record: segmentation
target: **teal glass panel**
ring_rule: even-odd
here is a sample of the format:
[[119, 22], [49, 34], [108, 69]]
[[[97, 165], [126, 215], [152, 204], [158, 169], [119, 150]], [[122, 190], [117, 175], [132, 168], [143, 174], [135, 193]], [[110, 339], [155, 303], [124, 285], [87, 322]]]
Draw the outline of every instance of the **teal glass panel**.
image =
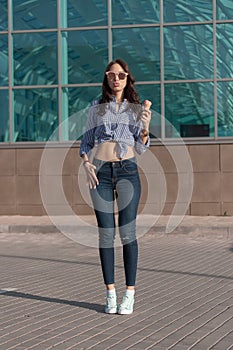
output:
[[174, 0], [163, 0], [164, 8], [164, 22], [168, 22], [172, 23], [177, 22], [182, 22], [201, 21], [212, 20], [212, 0], [202, 1], [178, 0], [174, 1]]
[[135, 87], [139, 95], [140, 99], [142, 103], [146, 100], [150, 100], [152, 102], [151, 109], [152, 113], [150, 125], [150, 137], [155, 138], [160, 138], [161, 136], [161, 99], [160, 94], [161, 96], [161, 91], [160, 84], [138, 84], [140, 85], [135, 85]]
[[166, 126], [165, 133], [166, 137], [203, 137], [214, 136], [214, 88], [213, 83], [181, 83], [177, 84], [165, 84], [165, 116], [166, 120], [165, 124]]
[[217, 77], [220, 78], [225, 78], [232, 77], [233, 75], [233, 23], [226, 23], [224, 24], [217, 24], [217, 36], [216, 34], [217, 42]]
[[233, 4], [232, 0], [216, 0], [217, 19], [218, 20], [224, 20], [233, 19]]
[[220, 137], [229, 136], [233, 136], [233, 98], [232, 100], [233, 92], [233, 81], [230, 81], [226, 82], [218, 82], [217, 86], [218, 106], [218, 136]]
[[205, 79], [213, 78], [214, 65], [213, 64], [213, 34], [212, 27], [208, 25], [190, 25], [186, 26], [171, 26], [164, 28], [164, 50], [165, 54], [164, 59], [164, 75], [166, 80], [195, 79]]
[[80, 31], [76, 31], [68, 32], [68, 80], [70, 84], [83, 83], [91, 83], [102, 82], [104, 76], [104, 72], [108, 61], [108, 43], [107, 30], [82, 30]]
[[157, 23], [159, 22], [160, 14], [160, 9], [159, 0], [145, 0], [137, 1], [133, 0], [123, 1], [112, 1], [112, 24], [115, 25], [136, 24], [140, 24]]
[[52, 28], [57, 28], [57, 0], [32, 0], [28, 1], [16, 0], [12, 0], [13, 20], [13, 30], [22, 30]]
[[8, 84], [8, 39], [7, 35], [0, 35], [0, 86], [4, 86]]
[[102, 26], [108, 24], [107, 15], [107, 0], [94, 0], [96, 1], [88, 0], [67, 0], [67, 9], [68, 23], [68, 27], [96, 26]]
[[127, 62], [132, 73], [136, 81], [147, 81], [160, 80], [160, 42], [159, 35], [160, 31], [159, 28], [153, 27], [147, 27], [145, 28], [131, 28], [113, 29], [113, 58], [121, 58]]
[[102, 91], [101, 86], [89, 86], [91, 87], [65, 88], [63, 90], [63, 114], [62, 133], [62, 137], [63, 141], [71, 141], [80, 140], [85, 132], [87, 117], [88, 110], [93, 100], [98, 100], [101, 96]]
[[40, 85], [57, 84], [57, 34], [52, 32], [45, 33], [15, 34], [13, 38], [14, 48], [13, 46], [14, 68], [14, 85]]
[[9, 142], [9, 102], [8, 91], [6, 90], [0, 90], [0, 107], [1, 105], [0, 112], [0, 142]]
[[8, 1], [6, 0], [1, 0], [0, 3], [0, 31], [3, 31], [8, 29], [8, 14], [7, 9]]
[[58, 141], [58, 98], [57, 89], [49, 89], [20, 89], [14, 90], [14, 129], [13, 140], [16, 142], [26, 142], [31, 141], [44, 142], [50, 139], [54, 141]]

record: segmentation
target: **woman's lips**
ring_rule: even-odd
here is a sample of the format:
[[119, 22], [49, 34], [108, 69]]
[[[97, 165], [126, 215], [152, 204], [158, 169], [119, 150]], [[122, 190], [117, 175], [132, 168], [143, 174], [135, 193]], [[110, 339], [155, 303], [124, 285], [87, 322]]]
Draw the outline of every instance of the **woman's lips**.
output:
[[114, 83], [114, 87], [117, 87], [121, 84], [118, 83]]

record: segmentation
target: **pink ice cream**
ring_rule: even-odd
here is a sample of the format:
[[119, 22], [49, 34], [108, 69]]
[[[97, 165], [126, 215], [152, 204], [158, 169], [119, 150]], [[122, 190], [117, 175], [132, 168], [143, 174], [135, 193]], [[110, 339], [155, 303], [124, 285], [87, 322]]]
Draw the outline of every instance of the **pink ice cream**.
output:
[[144, 106], [145, 110], [149, 110], [152, 104], [149, 100], [145, 100], [144, 102]]

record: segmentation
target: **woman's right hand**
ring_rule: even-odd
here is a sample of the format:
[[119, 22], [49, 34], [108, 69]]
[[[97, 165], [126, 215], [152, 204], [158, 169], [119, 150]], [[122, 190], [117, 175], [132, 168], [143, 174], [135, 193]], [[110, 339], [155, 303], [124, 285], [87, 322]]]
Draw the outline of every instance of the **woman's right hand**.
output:
[[87, 179], [87, 185], [88, 185], [90, 189], [96, 189], [96, 186], [99, 185], [99, 182], [95, 172], [96, 166], [89, 162], [89, 161], [85, 161], [83, 165], [86, 173]]

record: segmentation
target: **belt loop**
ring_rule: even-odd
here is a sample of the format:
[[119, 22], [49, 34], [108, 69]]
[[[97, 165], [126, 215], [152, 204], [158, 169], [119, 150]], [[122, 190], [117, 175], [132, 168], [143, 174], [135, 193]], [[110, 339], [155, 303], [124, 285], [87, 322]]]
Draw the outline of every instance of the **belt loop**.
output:
[[120, 163], [121, 169], [123, 166], [123, 160], [121, 158]]

